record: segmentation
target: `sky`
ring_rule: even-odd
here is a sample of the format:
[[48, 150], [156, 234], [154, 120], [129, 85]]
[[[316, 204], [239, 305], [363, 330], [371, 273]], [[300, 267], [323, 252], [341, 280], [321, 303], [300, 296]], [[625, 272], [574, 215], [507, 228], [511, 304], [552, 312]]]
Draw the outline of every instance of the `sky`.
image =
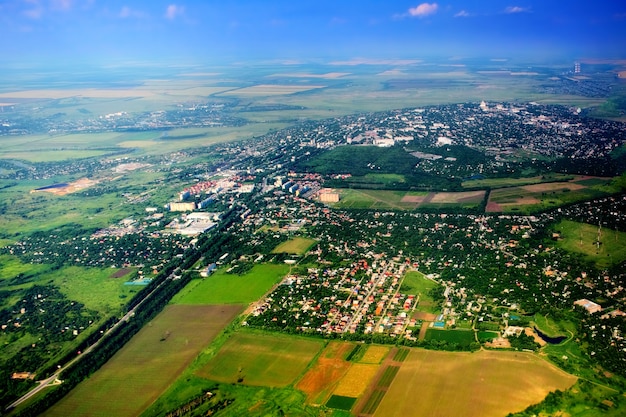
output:
[[78, 62], [97, 63], [150, 60], [214, 63], [262, 60], [316, 60], [320, 62], [352, 58], [420, 59], [426, 57], [521, 57], [541, 59], [560, 58], [626, 58], [626, 1], [620, 0], [457, 0], [425, 2], [392, 0], [203, 0], [0, 0], [0, 64], [24, 61], [43, 65]]

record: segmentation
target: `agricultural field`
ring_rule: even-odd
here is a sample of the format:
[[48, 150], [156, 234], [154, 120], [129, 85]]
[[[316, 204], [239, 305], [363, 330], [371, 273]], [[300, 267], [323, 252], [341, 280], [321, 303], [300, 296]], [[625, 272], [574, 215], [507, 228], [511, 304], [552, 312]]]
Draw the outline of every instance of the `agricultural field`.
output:
[[425, 340], [432, 341], [444, 341], [451, 344], [456, 344], [460, 346], [469, 346], [473, 342], [475, 342], [475, 335], [473, 331], [467, 330], [441, 330], [430, 328], [426, 333]]
[[354, 189], [340, 188], [335, 190], [340, 194], [340, 201], [332, 206], [339, 208], [394, 210], [439, 209], [442, 208], [462, 208], [467, 209], [479, 207], [483, 200], [485, 195], [485, 191], [445, 192], [436, 192], [432, 193], [417, 191], [400, 191], [369, 189]]
[[284, 387], [290, 384], [303, 373], [309, 364], [323, 347], [324, 341], [314, 339], [294, 337], [285, 335], [240, 331], [230, 337], [215, 356], [207, 364], [197, 371], [196, 375], [210, 380], [225, 383], [238, 383], [255, 386], [276, 387]]
[[222, 306], [190, 306], [170, 305], [126, 344], [114, 357], [88, 379], [82, 382], [58, 403], [46, 412], [47, 416], [131, 416], [138, 415], [157, 399], [199, 353], [242, 309], [240, 305]]
[[618, 264], [626, 260], [626, 233], [604, 228], [599, 230], [598, 226], [566, 220], [562, 220], [561, 222], [554, 226], [554, 230], [560, 233], [560, 237], [557, 242], [557, 246], [564, 250], [583, 255], [588, 260], [595, 263], [597, 267], [601, 269]]
[[559, 182], [568, 181], [574, 179], [576, 176], [558, 173], [546, 173], [548, 174], [531, 177], [509, 178], [491, 178], [483, 179], [467, 180], [462, 183], [463, 188], [490, 188], [494, 189], [499, 188], [505, 188], [550, 182], [554, 182], [561, 181]]
[[350, 369], [347, 372], [339, 381], [337, 386], [333, 392], [334, 395], [357, 398], [365, 391], [370, 381], [376, 373], [379, 367], [378, 365], [374, 365], [361, 363], [356, 363], [351, 365]]
[[229, 274], [222, 268], [206, 278], [193, 280], [173, 298], [172, 303], [177, 304], [246, 304], [256, 301], [284, 277], [289, 272], [289, 266], [282, 264], [258, 264], [243, 275]]
[[[472, 353], [455, 353], [412, 349], [399, 371], [377, 409], [374, 416], [405, 416], [409, 417], [462, 415], [470, 417], [475, 416], [503, 416], [509, 413], [523, 410], [530, 405], [542, 401], [548, 393], [557, 389], [565, 390], [575, 383], [576, 378], [558, 369], [538, 357], [528, 353], [483, 351]], [[413, 397], [418, 401], [405, 401]]]
[[321, 85], [284, 85], [262, 84], [260, 85], [256, 85], [249, 87], [240, 88], [226, 91], [218, 95], [219, 96], [257, 97], [281, 95], [287, 95], [304, 92], [312, 90], [325, 88], [327, 86]]
[[487, 212], [510, 212], [529, 213], [534, 211], [555, 208], [563, 205], [580, 201], [589, 200], [619, 191], [618, 185], [612, 185], [613, 178], [584, 177], [578, 176], [571, 181], [551, 182], [496, 189], [491, 191], [486, 209]]
[[306, 394], [308, 403], [319, 405], [325, 403], [331, 394], [338, 381], [343, 377], [352, 364], [346, 359], [356, 346], [352, 343], [331, 341], [320, 354], [315, 363], [310, 367], [306, 373], [297, 383], [295, 387]]
[[313, 239], [311, 239], [300, 237], [296, 237], [288, 241], [282, 243], [272, 250], [272, 253], [283, 253], [299, 255], [304, 255], [309, 248], [317, 242]]
[[363, 356], [359, 359], [358, 363], [369, 364], [379, 364], [387, 355], [389, 353], [390, 347], [386, 346], [378, 345], [369, 345]]

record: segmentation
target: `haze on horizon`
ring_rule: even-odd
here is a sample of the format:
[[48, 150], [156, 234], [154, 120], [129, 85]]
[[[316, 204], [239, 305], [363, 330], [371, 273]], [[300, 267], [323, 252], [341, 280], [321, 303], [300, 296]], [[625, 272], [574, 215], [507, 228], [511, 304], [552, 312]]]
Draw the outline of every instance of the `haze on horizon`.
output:
[[359, 57], [416, 59], [427, 56], [451, 57], [526, 58], [541, 60], [597, 58], [626, 59], [626, 3], [614, 1], [512, 0], [498, 1], [438, 0], [426, 2], [395, 0], [388, 1], [286, 0], [259, 1], [253, 0], [170, 0], [166, 1], [138, 0], [0, 0], [0, 52], [3, 66], [19, 65], [56, 66], [76, 63], [102, 65], [129, 62], [153, 61], [191, 63], [221, 63], [261, 60], [317, 60], [321, 62]]

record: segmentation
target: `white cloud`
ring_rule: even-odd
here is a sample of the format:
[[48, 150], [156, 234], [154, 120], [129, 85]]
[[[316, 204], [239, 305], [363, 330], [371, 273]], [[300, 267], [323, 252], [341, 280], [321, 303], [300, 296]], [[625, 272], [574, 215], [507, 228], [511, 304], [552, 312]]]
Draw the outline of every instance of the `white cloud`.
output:
[[185, 7], [174, 4], [170, 4], [167, 8], [165, 13], [165, 17], [170, 20], [172, 20], [178, 17], [183, 15], [185, 11]]
[[522, 7], [518, 6], [510, 6], [506, 8], [504, 12], [508, 14], [523, 13], [529, 11], [529, 9], [527, 8]]
[[462, 10], [460, 11], [453, 16], [456, 17], [468, 17], [472, 15], [468, 12], [464, 10]]
[[52, 9], [55, 10], [59, 10], [66, 11], [71, 9], [73, 5], [73, 1], [71, 0], [52, 0], [51, 5]]
[[438, 9], [438, 3], [423, 3], [413, 8], [409, 8], [408, 15], [412, 17], [424, 17], [436, 13]]
[[134, 18], [142, 18], [146, 17], [145, 13], [135, 10], [127, 6], [123, 6], [120, 11], [118, 15], [118, 17], [123, 18], [121, 19]]
[[31, 19], [37, 20], [41, 18], [45, 10], [41, 7], [37, 7], [23, 11], [24, 16]]

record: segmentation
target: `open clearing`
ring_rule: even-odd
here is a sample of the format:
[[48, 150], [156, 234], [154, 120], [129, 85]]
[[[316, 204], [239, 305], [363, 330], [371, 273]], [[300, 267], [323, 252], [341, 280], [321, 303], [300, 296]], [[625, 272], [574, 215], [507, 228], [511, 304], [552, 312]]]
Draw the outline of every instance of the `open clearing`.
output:
[[216, 356], [197, 372], [197, 375], [214, 381], [226, 383], [242, 383], [248, 385], [272, 387], [284, 387], [290, 384], [300, 375], [323, 346], [324, 341], [276, 334], [238, 332], [231, 337], [220, 350]]
[[478, 207], [484, 198], [485, 191], [445, 192], [436, 192], [432, 193], [416, 191], [399, 191], [367, 189], [336, 189], [340, 196], [340, 201], [334, 204], [335, 207], [342, 208], [371, 209], [380, 209], [413, 210], [423, 208], [436, 208], [457, 206], [467, 208]]
[[271, 252], [274, 253], [284, 253], [291, 254], [304, 255], [311, 246], [317, 242], [314, 240], [301, 237], [296, 237], [280, 244]]
[[92, 376], [81, 383], [58, 403], [46, 412], [46, 416], [58, 416], [62, 417], [81, 416], [121, 417], [138, 415], [157, 399], [210, 341], [242, 310], [242, 306], [184, 306], [170, 305], [136, 335], [110, 360]]
[[275, 284], [279, 282], [289, 272], [289, 266], [282, 264], [261, 264], [253, 267], [250, 271], [243, 275], [229, 274], [221, 269], [206, 278], [193, 280], [173, 298], [172, 302], [176, 304], [246, 304], [256, 301], [269, 290]]
[[[532, 354], [519, 352], [500, 352], [482, 351], [474, 353], [457, 353], [412, 349], [376, 411], [375, 416], [422, 417], [440, 417], [456, 416], [477, 417], [502, 416], [525, 409], [529, 405], [542, 401], [548, 393], [557, 389], [565, 390], [575, 383], [576, 378], [562, 371]], [[406, 401], [410, 398], [415, 398], [419, 401]]]
[[599, 268], [605, 268], [623, 262], [626, 258], [626, 233], [605, 228], [599, 229], [598, 226], [566, 220], [564, 220], [555, 226], [555, 230], [561, 232], [561, 238], [557, 241], [557, 246], [571, 252], [582, 254], [589, 260], [596, 263]]
[[524, 213], [536, 210], [554, 208], [567, 204], [585, 200], [590, 200], [619, 190], [611, 185], [611, 178], [577, 176], [568, 182], [550, 182], [496, 189], [491, 191], [486, 212], [520, 212]]

